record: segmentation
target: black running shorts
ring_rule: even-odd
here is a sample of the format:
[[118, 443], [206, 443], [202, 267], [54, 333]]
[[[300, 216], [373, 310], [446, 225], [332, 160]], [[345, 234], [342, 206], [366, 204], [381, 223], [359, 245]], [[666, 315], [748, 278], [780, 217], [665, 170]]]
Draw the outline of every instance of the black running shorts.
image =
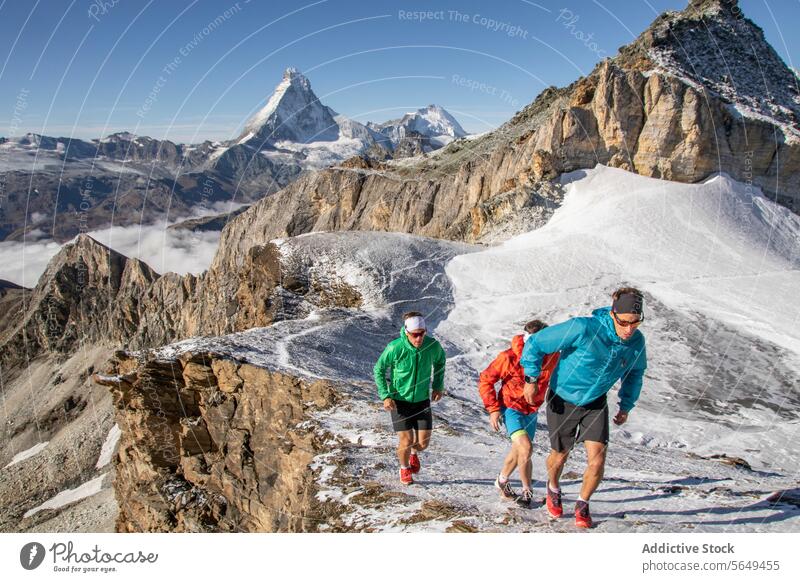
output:
[[547, 421], [552, 449], [560, 452], [569, 451], [576, 442], [592, 441], [607, 444], [609, 439], [609, 418], [608, 407], [605, 395], [584, 406], [577, 406], [564, 400], [551, 390], [548, 394], [547, 411]]
[[419, 430], [432, 430], [432, 422], [431, 403], [429, 399], [420, 402], [414, 403], [399, 400], [395, 400], [396, 410], [391, 410], [391, 416], [393, 428], [395, 432], [407, 431], [412, 429]]

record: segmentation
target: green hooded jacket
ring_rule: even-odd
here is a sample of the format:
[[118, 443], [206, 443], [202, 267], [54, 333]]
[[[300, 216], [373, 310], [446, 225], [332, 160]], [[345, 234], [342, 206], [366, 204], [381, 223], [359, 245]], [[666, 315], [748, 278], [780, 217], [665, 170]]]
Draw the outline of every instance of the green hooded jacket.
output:
[[[431, 376], [433, 368], [433, 381], [432, 390], [440, 392], [444, 390], [444, 379], [446, 356], [444, 350], [438, 341], [426, 335], [420, 348], [415, 348], [408, 339], [403, 328], [401, 329], [400, 336], [388, 344], [374, 366], [374, 375], [381, 401], [387, 398], [409, 402], [420, 402], [430, 398]], [[387, 383], [386, 370], [392, 370]]]

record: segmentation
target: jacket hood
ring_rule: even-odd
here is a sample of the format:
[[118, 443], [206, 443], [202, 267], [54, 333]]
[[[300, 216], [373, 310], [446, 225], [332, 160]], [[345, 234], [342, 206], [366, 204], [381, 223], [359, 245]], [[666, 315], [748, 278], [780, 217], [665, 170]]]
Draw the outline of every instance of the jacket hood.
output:
[[516, 356], [520, 359], [524, 346], [524, 335], [520, 334], [521, 335], [516, 335], [512, 338], [511, 343], [511, 349]]
[[610, 339], [617, 343], [623, 343], [627, 345], [638, 336], [639, 330], [635, 331], [628, 340], [622, 340], [617, 334], [611, 314], [611, 306], [599, 308], [592, 311], [592, 316], [599, 321], [607, 332]]

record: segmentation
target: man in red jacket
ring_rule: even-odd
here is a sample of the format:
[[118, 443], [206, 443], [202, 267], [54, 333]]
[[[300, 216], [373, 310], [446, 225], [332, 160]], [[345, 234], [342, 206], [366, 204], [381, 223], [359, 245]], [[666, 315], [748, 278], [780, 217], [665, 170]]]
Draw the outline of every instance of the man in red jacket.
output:
[[[532, 405], [526, 401], [523, 392], [525, 386], [523, 369], [520, 364], [520, 358], [526, 339], [548, 325], [538, 320], [532, 320], [525, 325], [525, 334], [512, 337], [511, 348], [500, 353], [490, 365], [480, 374], [479, 391], [486, 409], [490, 414], [490, 424], [493, 430], [500, 431], [501, 418], [512, 441], [512, 447], [505, 459], [502, 469], [494, 484], [506, 499], [515, 499], [521, 507], [530, 507], [532, 500], [531, 482], [532, 466], [531, 462], [532, 450], [532, 443], [535, 433], [538, 407], [543, 403], [548, 387], [550, 376], [560, 356], [557, 352], [546, 356], [542, 366], [542, 372], [538, 379], [536, 395]], [[518, 496], [509, 484], [509, 476], [518, 467], [523, 487], [522, 494]], [[499, 381], [503, 381], [499, 392], [495, 393], [495, 384]]]

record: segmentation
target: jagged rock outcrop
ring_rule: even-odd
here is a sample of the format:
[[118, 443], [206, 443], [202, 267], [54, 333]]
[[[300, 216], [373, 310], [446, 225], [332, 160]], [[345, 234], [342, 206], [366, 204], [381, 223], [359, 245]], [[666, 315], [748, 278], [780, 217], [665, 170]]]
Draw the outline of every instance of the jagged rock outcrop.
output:
[[26, 296], [30, 295], [31, 290], [18, 285], [12, 282], [4, 280], [0, 280], [0, 345], [7, 339], [9, 332], [19, 320], [25, 308], [24, 300]]
[[782, 203], [796, 210], [800, 196], [800, 85], [796, 76], [780, 59], [757, 26], [743, 16], [735, 0], [692, 0], [684, 11], [663, 13], [633, 44], [622, 48], [618, 57], [602, 62], [589, 76], [576, 82], [535, 135], [535, 152], [551, 157], [553, 172], [558, 173], [601, 163], [654, 177], [683, 182], [697, 182], [716, 172], [726, 172], [739, 181], [754, 184]]
[[9, 289], [0, 296], [1, 302], [22, 307], [3, 317], [4, 326], [1, 337], [0, 367], [9, 379], [19, 373], [29, 360], [41, 353], [69, 354], [82, 345], [102, 342], [110, 346], [126, 346], [133, 349], [154, 347], [196, 335], [217, 335], [270, 324], [275, 321], [307, 315], [314, 307], [359, 307], [362, 300], [359, 292], [329, 269], [316, 269], [311, 250], [300, 248], [291, 261], [281, 261], [281, 252], [275, 244], [250, 245], [245, 252], [239, 269], [208, 271], [199, 276], [170, 273], [160, 275], [140, 260], [128, 258], [85, 235], [79, 235], [74, 243], [65, 245], [53, 258], [33, 290]]
[[107, 340], [114, 343], [124, 342], [139, 325], [139, 299], [159, 276], [143, 262], [126, 257], [82, 234], [74, 244], [65, 245], [53, 259], [33, 290], [28, 296], [19, 318], [7, 333], [0, 362], [6, 374], [40, 352], [70, 354], [82, 341]]
[[93, 376], [97, 382], [111, 388], [122, 435], [116, 461], [115, 492], [120, 509], [117, 521], [117, 532], [189, 532], [234, 531], [238, 532], [315, 531], [325, 516], [323, 506], [315, 500], [314, 471], [309, 465], [314, 457], [324, 451], [323, 434], [316, 429], [307, 412], [332, 406], [337, 396], [328, 382], [310, 382], [209, 353], [184, 353], [173, 360], [119, 351], [103, 373]]

